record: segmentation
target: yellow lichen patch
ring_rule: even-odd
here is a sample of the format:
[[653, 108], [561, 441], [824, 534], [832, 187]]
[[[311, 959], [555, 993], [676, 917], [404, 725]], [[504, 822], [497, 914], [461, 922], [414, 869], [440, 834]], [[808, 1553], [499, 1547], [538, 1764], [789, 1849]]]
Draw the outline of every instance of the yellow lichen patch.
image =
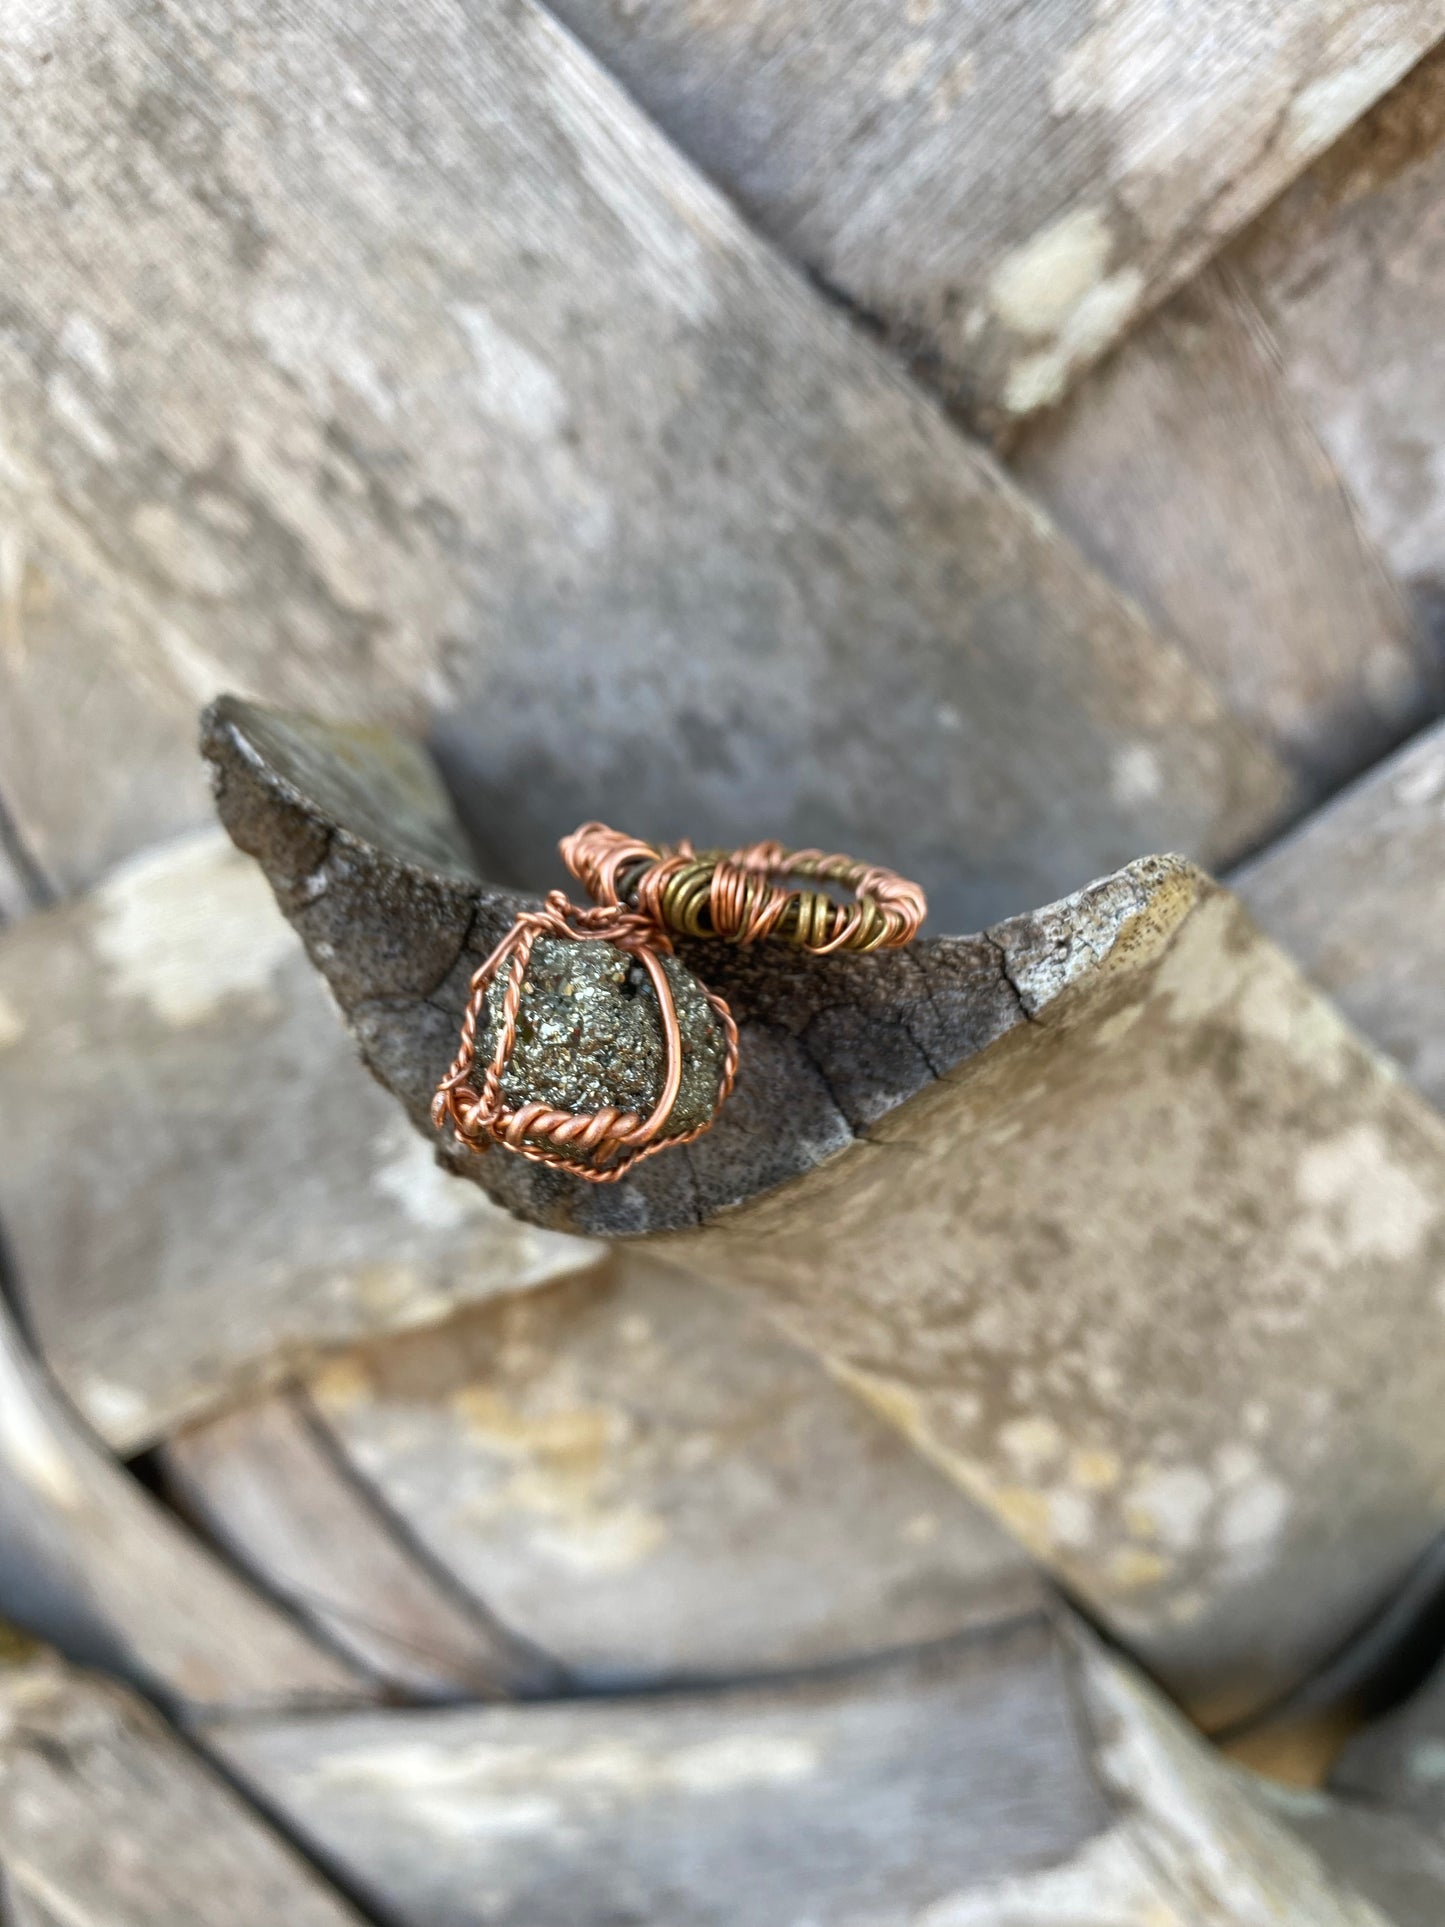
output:
[[1103, 1449], [1081, 1448], [1071, 1455], [1068, 1467], [1068, 1476], [1071, 1483], [1087, 1491], [1105, 1492], [1118, 1484], [1122, 1471], [1121, 1462], [1115, 1453]]
[[309, 1394], [323, 1412], [338, 1414], [355, 1409], [371, 1399], [373, 1389], [371, 1377], [361, 1359], [353, 1353], [335, 1359], [322, 1366], [308, 1381]]
[[1048, 1495], [1025, 1487], [1002, 1487], [992, 1491], [990, 1502], [994, 1510], [1030, 1551], [1043, 1556], [1053, 1551], [1053, 1538], [1051, 1507]]
[[1120, 1550], [1109, 1562], [1108, 1575], [1111, 1583], [1123, 1590], [1141, 1589], [1157, 1584], [1169, 1575], [1170, 1563], [1157, 1552], [1140, 1547], [1130, 1546]]

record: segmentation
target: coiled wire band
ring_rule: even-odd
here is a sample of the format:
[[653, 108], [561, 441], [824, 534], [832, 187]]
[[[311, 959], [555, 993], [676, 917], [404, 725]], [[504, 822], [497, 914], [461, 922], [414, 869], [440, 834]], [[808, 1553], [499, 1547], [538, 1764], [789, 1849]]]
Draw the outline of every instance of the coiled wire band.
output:
[[[760, 842], [732, 852], [696, 851], [689, 840], [658, 848], [592, 821], [562, 840], [559, 847], [565, 864], [600, 904], [632, 908], [674, 935], [722, 940], [744, 946], [771, 938], [820, 955], [903, 946], [913, 940], [927, 912], [921, 888], [885, 868], [814, 850], [790, 851], [776, 841]], [[800, 887], [800, 883], [828, 883], [853, 893], [853, 902], [840, 902], [820, 888]]]

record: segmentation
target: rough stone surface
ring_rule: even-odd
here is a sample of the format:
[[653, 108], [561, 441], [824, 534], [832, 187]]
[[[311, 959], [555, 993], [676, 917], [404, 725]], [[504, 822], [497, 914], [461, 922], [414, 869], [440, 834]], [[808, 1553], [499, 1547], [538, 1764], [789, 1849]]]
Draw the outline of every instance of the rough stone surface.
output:
[[[529, 955], [514, 1046], [503, 1072], [500, 1090], [512, 1110], [534, 1100], [582, 1115], [611, 1108], [647, 1117], [661, 1097], [666, 1064], [662, 1024], [654, 988], [641, 962], [609, 943], [542, 936]], [[671, 957], [661, 961], [672, 993], [682, 1039], [682, 1080], [661, 1136], [675, 1136], [706, 1125], [715, 1116], [725, 1048], [723, 1030], [692, 973]], [[500, 971], [489, 989], [473, 1085], [496, 1052], [510, 965]]]

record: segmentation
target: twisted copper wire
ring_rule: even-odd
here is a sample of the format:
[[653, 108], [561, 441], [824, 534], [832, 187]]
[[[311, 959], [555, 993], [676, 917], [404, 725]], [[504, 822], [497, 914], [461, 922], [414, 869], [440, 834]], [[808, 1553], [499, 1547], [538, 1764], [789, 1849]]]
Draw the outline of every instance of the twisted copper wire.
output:
[[[692, 1141], [710, 1127], [711, 1119], [685, 1133], [660, 1137], [677, 1099], [682, 1073], [682, 1042], [675, 1002], [661, 959], [673, 953], [666, 931], [647, 915], [613, 903], [581, 910], [553, 890], [540, 910], [523, 913], [472, 976], [458, 1053], [432, 1099], [431, 1118], [437, 1130], [451, 1122], [458, 1142], [480, 1155], [496, 1142], [528, 1159], [597, 1183], [613, 1183], [656, 1151]], [[523, 986], [533, 947], [542, 934], [577, 941], [602, 940], [638, 958], [646, 969], [659, 1004], [665, 1044], [665, 1073], [660, 1097], [647, 1117], [610, 1108], [594, 1113], [575, 1113], [532, 1102], [510, 1110], [501, 1094], [501, 1081], [516, 1045]], [[505, 964], [508, 970], [497, 1040], [478, 1092], [469, 1082], [477, 1062], [477, 1036], [490, 986]], [[738, 1062], [738, 1031], [725, 1000], [702, 987], [724, 1033], [724, 1064], [715, 1108], [720, 1108], [732, 1090]]]
[[[765, 841], [731, 852], [695, 851], [690, 841], [658, 848], [593, 821], [564, 838], [559, 847], [567, 867], [599, 903], [633, 908], [673, 934], [724, 940], [745, 946], [771, 937], [818, 955], [904, 946], [915, 937], [927, 911], [921, 888], [885, 868], [812, 849], [792, 852], [776, 841]], [[795, 887], [793, 878], [830, 883], [853, 892], [853, 903], [837, 903], [825, 890]]]

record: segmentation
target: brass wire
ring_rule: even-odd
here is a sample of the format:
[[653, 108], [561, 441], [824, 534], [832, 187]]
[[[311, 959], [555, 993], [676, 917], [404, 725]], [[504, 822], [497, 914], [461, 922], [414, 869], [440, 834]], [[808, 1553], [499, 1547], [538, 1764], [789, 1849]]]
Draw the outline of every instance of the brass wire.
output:
[[[595, 822], [583, 825], [559, 845], [564, 862], [597, 902], [635, 907], [674, 935], [729, 941], [743, 946], [771, 938], [820, 955], [898, 947], [913, 941], [926, 914], [926, 898], [919, 886], [882, 867], [813, 849], [790, 851], [776, 841], [764, 841], [730, 852], [696, 851], [690, 841], [657, 848]], [[825, 882], [853, 892], [852, 903], [839, 903], [823, 889], [798, 886]]]

